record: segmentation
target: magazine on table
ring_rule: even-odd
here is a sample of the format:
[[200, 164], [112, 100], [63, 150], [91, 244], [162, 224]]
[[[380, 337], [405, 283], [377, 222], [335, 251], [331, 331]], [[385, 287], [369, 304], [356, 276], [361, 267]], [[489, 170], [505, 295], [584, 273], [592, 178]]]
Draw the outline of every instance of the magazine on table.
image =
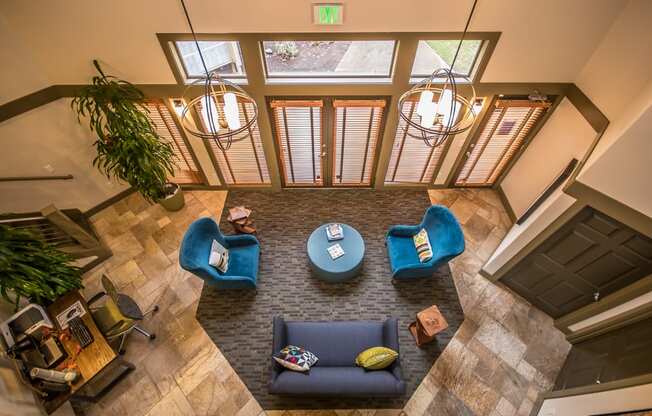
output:
[[340, 224], [336, 223], [332, 223], [334, 224], [328, 224], [326, 227], [326, 231], [327, 237], [329, 241], [334, 241], [343, 239], [344, 235], [343, 234], [343, 228]]

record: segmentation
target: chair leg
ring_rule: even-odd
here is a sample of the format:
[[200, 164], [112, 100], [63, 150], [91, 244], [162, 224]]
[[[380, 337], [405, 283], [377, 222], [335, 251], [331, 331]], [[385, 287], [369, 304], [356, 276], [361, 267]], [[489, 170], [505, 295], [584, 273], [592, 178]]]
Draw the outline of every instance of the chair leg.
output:
[[159, 308], [159, 306], [158, 305], [154, 305], [152, 308], [144, 313], [143, 312], [143, 317], [144, 317], [150, 314], [154, 314], [154, 313], [158, 312]]
[[147, 337], [151, 340], [155, 339], [157, 335], [148, 333], [148, 332], [136, 325], [133, 329], [140, 333], [141, 334]]
[[126, 333], [121, 336], [120, 344], [119, 345], [118, 352], [120, 355], [124, 355], [125, 354], [124, 345], [126, 339], [127, 333]]

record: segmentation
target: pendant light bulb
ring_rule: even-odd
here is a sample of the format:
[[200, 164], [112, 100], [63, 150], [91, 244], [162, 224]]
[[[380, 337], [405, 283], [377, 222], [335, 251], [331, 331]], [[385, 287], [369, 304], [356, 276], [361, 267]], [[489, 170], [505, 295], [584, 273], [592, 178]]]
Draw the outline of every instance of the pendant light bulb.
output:
[[431, 103], [432, 103], [433, 97], [434, 96], [433, 92], [429, 90], [426, 90], [421, 92], [419, 101], [416, 109], [416, 113], [421, 116], [423, 116], [425, 108]]
[[229, 129], [234, 130], [239, 129], [241, 126], [238, 108], [237, 98], [234, 93], [229, 92], [224, 94], [224, 108], [225, 116]]
[[421, 127], [428, 129], [432, 128], [434, 124], [437, 114], [437, 103], [430, 101], [425, 103], [424, 104], [422, 110], [423, 114], [421, 116]]

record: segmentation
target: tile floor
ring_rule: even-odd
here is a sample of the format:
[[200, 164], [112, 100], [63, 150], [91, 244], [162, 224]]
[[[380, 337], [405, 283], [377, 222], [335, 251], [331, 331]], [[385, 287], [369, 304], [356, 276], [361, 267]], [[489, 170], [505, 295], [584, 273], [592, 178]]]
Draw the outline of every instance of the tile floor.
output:
[[[92, 220], [97, 232], [114, 253], [113, 257], [85, 276], [85, 295], [90, 296], [100, 290], [99, 277], [106, 272], [123, 293], [131, 294], [144, 309], [157, 303], [162, 310], [143, 325], [158, 334], [156, 340], [149, 342], [135, 333], [128, 339], [126, 358], [138, 368], [96, 404], [83, 408], [86, 415], [216, 415], [261, 416], [265, 414], [221, 353], [208, 337], [194, 317], [203, 281], [179, 268], [177, 257], [179, 244], [188, 225], [199, 216], [220, 216], [226, 195], [223, 191], [186, 192], [186, 208], [172, 214], [157, 206], [151, 206], [134, 194], [95, 215]], [[467, 239], [467, 251], [452, 262], [452, 270], [466, 316], [465, 322], [403, 410], [272, 411], [269, 416], [320, 415], [342, 416], [439, 415], [528, 416], [538, 393], [550, 389], [570, 347], [561, 333], [554, 328], [550, 318], [510, 292], [479, 275], [478, 271], [511, 226], [496, 192], [489, 190], [430, 190], [431, 201], [450, 206], [462, 225]], [[62, 408], [58, 415], [70, 414], [71, 408]]]

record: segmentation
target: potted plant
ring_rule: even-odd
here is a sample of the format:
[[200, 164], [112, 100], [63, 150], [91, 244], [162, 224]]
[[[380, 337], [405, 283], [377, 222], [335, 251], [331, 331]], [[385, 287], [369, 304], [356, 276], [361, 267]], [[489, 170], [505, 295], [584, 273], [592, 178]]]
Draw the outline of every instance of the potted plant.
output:
[[70, 255], [59, 250], [36, 236], [29, 230], [15, 228], [0, 224], [0, 294], [7, 301], [14, 304], [14, 309], [18, 309], [21, 299], [25, 298], [35, 303], [46, 304], [53, 301], [70, 290], [82, 288], [81, 272], [79, 268], [70, 263], [74, 260]]
[[93, 77], [92, 84], [83, 88], [71, 103], [80, 123], [83, 116], [88, 118], [90, 128], [98, 136], [94, 144], [98, 152], [92, 163], [109, 178], [117, 178], [128, 183], [134, 188], [149, 202], [159, 202], [166, 210], [175, 211], [181, 209], [184, 204], [184, 198], [180, 186], [167, 181], [168, 174], [172, 175], [174, 164], [174, 152], [171, 144], [160, 137], [144, 103], [144, 94], [132, 84], [104, 73], [95, 59], [93, 63], [100, 75]]

